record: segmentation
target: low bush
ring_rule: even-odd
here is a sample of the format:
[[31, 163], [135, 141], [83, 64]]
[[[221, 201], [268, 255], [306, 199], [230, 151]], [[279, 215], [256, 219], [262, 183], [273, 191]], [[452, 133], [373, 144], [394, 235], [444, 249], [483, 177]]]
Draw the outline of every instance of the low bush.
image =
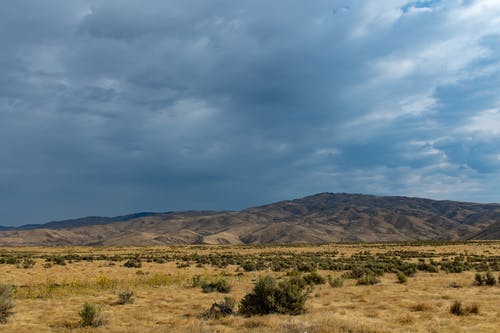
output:
[[192, 288], [203, 287], [201, 286], [207, 282], [199, 275], [194, 275], [192, 278]]
[[326, 283], [326, 279], [315, 271], [312, 272], [304, 275], [303, 278], [308, 285], [317, 285], [324, 284]]
[[465, 314], [465, 310], [461, 302], [457, 301], [455, 301], [450, 308], [450, 313], [455, 315], [460, 316]]
[[130, 290], [122, 290], [118, 295], [118, 304], [122, 305], [127, 304], [131, 304], [135, 301], [134, 292]]
[[486, 274], [485, 284], [491, 286], [496, 285], [497, 283], [497, 281], [495, 277], [491, 271], [488, 271]]
[[329, 277], [328, 281], [330, 286], [334, 288], [340, 288], [344, 285], [343, 284], [344, 281], [342, 277], [337, 277], [335, 278]]
[[466, 307], [466, 313], [469, 314], [479, 314], [479, 305], [477, 304], [473, 304], [471, 305]]
[[202, 290], [206, 293], [213, 292], [228, 293], [231, 291], [231, 287], [229, 283], [226, 279], [222, 278], [219, 279], [211, 282], [203, 282], [201, 286]]
[[129, 268], [139, 268], [143, 265], [142, 264], [140, 259], [130, 259], [126, 261], [123, 266]]
[[0, 323], [5, 323], [7, 322], [7, 318], [12, 314], [11, 310], [14, 306], [13, 299], [13, 289], [11, 285], [4, 284], [0, 284]]
[[406, 274], [400, 271], [399, 271], [395, 274], [397, 275], [398, 283], [404, 284], [405, 283], [408, 281], [408, 278]]
[[479, 314], [479, 305], [475, 304], [474, 304], [467, 306], [462, 305], [462, 303], [458, 301], [455, 301], [450, 308], [450, 313], [455, 315], [460, 316], [471, 314]]
[[257, 265], [252, 261], [245, 261], [241, 266], [245, 271], [250, 272], [248, 271], [253, 271], [257, 270]]
[[202, 314], [202, 318], [209, 319], [218, 319], [234, 314], [234, 308], [236, 304], [236, 302], [233, 298], [229, 297], [225, 297], [223, 302], [218, 303], [214, 302], [209, 310]]
[[268, 276], [264, 276], [258, 280], [252, 292], [246, 295], [242, 300], [240, 304], [240, 313], [247, 316], [256, 315], [262, 315], [274, 313], [297, 315], [305, 312], [305, 303], [308, 293], [304, 286], [298, 283], [298, 279], [289, 278], [279, 283], [272, 277]]
[[52, 259], [52, 260], [54, 264], [64, 266], [66, 265], [65, 259], [64, 258], [60, 256], [57, 256]]
[[483, 281], [483, 275], [482, 277], [481, 273], [477, 272], [475, 275], [474, 280], [474, 284], [479, 286], [483, 285], [485, 281]]
[[373, 285], [379, 283], [380, 281], [374, 274], [366, 273], [368, 274], [364, 274], [361, 278], [358, 279], [357, 284], [360, 285]]
[[424, 303], [419, 303], [410, 307], [411, 311], [419, 312], [424, 311], [428, 311], [432, 310], [432, 306]]
[[83, 327], [96, 327], [100, 326], [104, 324], [103, 318], [101, 314], [101, 307], [91, 303], [85, 303], [79, 313], [81, 320], [80, 325]]
[[497, 280], [496, 278], [491, 271], [487, 271], [486, 275], [485, 273], [484, 275], [478, 272], [475, 275], [474, 280], [474, 284], [478, 286], [486, 285], [493, 286], [497, 284]]
[[18, 268], [23, 267], [21, 268], [28, 269], [34, 267], [36, 263], [32, 258], [24, 258], [22, 262], [23, 263], [18, 263], [17, 266]]

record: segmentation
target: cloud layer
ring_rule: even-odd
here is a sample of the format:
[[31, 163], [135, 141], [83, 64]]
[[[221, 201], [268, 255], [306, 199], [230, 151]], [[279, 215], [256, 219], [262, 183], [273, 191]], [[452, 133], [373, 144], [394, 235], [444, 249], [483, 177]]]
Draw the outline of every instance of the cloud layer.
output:
[[4, 2], [0, 11], [0, 198], [1, 225], [29, 223], [93, 214], [110, 215], [143, 210], [233, 209], [325, 191], [405, 195], [500, 203], [500, 46], [500, 2], [493, 0], [385, 1], [202, 1], [121, 1], [109, 0]]

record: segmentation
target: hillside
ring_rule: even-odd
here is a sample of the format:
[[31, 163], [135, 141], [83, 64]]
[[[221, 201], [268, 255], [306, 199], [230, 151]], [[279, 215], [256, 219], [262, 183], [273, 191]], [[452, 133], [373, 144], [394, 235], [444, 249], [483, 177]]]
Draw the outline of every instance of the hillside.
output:
[[322, 193], [295, 200], [284, 201], [234, 212], [195, 211], [160, 213], [143, 213], [112, 218], [84, 218], [0, 231], [0, 245], [103, 245], [107, 246], [185, 244], [244, 244], [267, 243], [295, 243], [299, 242], [316, 243], [335, 242], [431, 240], [489, 239], [498, 238], [498, 227], [500, 220], [500, 204], [482, 204], [403, 197], [387, 197], [370, 195]]

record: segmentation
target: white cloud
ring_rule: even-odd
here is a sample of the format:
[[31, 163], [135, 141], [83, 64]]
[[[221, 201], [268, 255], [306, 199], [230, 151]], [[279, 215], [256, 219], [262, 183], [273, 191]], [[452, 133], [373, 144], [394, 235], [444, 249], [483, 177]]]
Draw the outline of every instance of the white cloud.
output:
[[466, 125], [461, 128], [463, 131], [468, 132], [480, 134], [490, 136], [496, 136], [500, 135], [500, 109], [489, 109], [481, 112], [471, 117]]
[[360, 11], [357, 18], [357, 22], [351, 32], [351, 38], [361, 38], [365, 36], [376, 32], [381, 29], [389, 27], [391, 25], [400, 18], [403, 14], [401, 7], [408, 2], [404, 0], [385, 0], [381, 2], [375, 1], [370, 1], [363, 4], [359, 10]]

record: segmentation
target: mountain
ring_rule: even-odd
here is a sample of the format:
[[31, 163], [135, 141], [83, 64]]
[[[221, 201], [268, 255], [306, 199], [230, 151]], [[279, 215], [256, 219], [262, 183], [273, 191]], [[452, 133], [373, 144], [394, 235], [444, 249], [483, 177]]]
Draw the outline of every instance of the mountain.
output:
[[131, 220], [143, 217], [158, 215], [162, 213], [142, 212], [127, 215], [112, 217], [89, 216], [87, 217], [72, 219], [61, 221], [54, 221], [43, 224], [31, 224], [23, 225], [19, 227], [1, 227], [0, 225], [0, 230], [4, 229], [5, 230], [25, 230], [46, 228], [47, 229], [59, 229], [72, 228], [84, 226], [107, 224], [117, 222], [122, 222]]
[[471, 239], [492, 240], [499, 240], [500, 238], [500, 222], [497, 222], [483, 229], [478, 233], [472, 236]]
[[97, 245], [112, 246], [180, 244], [244, 244], [305, 242], [309, 243], [431, 240], [500, 239], [499, 229], [500, 221], [500, 204], [483, 204], [404, 197], [387, 197], [374, 195], [321, 193], [300, 199], [284, 201], [237, 211], [198, 211], [155, 213], [142, 213], [111, 218], [93, 217], [63, 221], [0, 231], [0, 245]]

